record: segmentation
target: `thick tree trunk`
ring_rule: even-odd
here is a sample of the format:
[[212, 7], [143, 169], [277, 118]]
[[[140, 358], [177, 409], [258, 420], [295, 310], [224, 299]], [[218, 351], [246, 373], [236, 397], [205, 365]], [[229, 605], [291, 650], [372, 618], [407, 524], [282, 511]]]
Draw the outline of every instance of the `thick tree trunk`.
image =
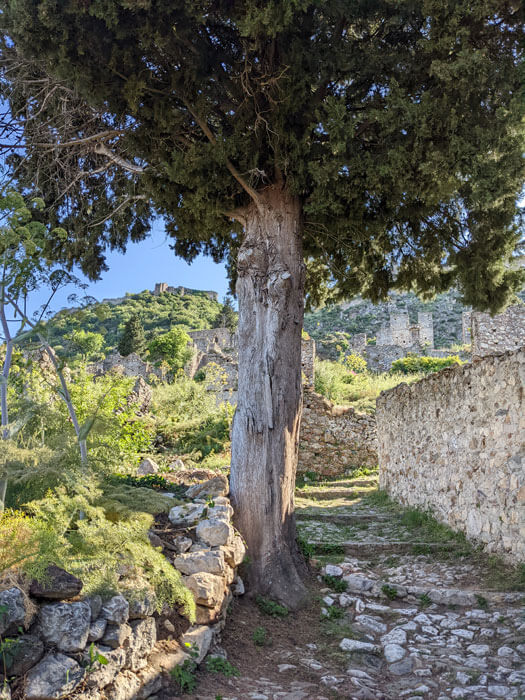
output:
[[304, 308], [304, 267], [302, 251], [302, 216], [300, 200], [283, 189], [272, 187], [260, 193], [260, 206], [251, 205], [246, 212], [245, 236], [238, 257], [237, 293], [239, 305], [238, 345], [239, 349], [239, 387], [237, 408], [233, 424], [231, 478], [231, 493], [236, 515], [236, 524], [247, 543], [249, 559], [248, 582], [250, 591], [268, 596], [292, 608], [298, 607], [306, 598], [306, 590], [301, 580], [300, 571], [304, 565], [297, 549], [294, 513], [294, 492], [302, 398], [301, 365], [301, 336]]

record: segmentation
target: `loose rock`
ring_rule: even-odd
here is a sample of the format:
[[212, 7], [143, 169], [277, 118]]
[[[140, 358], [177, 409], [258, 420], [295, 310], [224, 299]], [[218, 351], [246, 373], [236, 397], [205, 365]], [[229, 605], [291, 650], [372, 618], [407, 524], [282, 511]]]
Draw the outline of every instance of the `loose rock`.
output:
[[46, 570], [45, 577], [41, 582], [33, 581], [30, 587], [30, 595], [37, 598], [60, 600], [72, 598], [78, 595], [82, 589], [83, 583], [80, 579], [61, 568], [54, 565], [49, 565]]

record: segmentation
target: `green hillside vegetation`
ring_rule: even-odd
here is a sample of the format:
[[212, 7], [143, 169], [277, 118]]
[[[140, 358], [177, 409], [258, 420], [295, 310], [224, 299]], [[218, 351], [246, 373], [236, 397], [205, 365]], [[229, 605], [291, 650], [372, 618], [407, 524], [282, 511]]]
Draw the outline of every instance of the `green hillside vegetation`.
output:
[[116, 349], [126, 324], [134, 315], [138, 316], [144, 329], [146, 342], [150, 342], [156, 336], [177, 327], [184, 331], [208, 329], [218, 325], [224, 305], [208, 298], [204, 292], [181, 295], [166, 292], [158, 297], [149, 291], [144, 291], [137, 294], [129, 294], [119, 303], [100, 302], [78, 310], [65, 309], [57, 313], [48, 323], [48, 331], [51, 344], [60, 352], [68, 356], [74, 350], [69, 339], [77, 330], [98, 333], [103, 336], [105, 345], [101, 352], [106, 354]]
[[[338, 305], [322, 308], [306, 314], [304, 324], [306, 331], [317, 341], [319, 354], [329, 359], [336, 359], [340, 351], [337, 346], [342, 347], [351, 336], [358, 333], [366, 333], [369, 339], [374, 339], [381, 325], [388, 322], [390, 313], [396, 311], [408, 311], [410, 323], [416, 323], [418, 312], [433, 312], [434, 330], [434, 343], [436, 348], [453, 348], [462, 343], [462, 312], [469, 309], [461, 301], [459, 292], [452, 290], [436, 296], [434, 300], [425, 303], [412, 293], [392, 293], [388, 302], [376, 304], [358, 297], [347, 304]], [[525, 291], [521, 291], [518, 296], [525, 301]]]

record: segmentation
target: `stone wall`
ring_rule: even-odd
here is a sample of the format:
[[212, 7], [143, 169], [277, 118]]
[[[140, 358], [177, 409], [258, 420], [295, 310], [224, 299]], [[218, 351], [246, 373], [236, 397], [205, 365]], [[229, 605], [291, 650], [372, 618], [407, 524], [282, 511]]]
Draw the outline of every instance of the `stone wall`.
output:
[[337, 406], [312, 390], [305, 387], [300, 435], [298, 469], [299, 473], [310, 471], [326, 476], [342, 475], [347, 469], [363, 466], [373, 467], [377, 465], [377, 445], [374, 416], [357, 413], [353, 408]]
[[100, 375], [115, 370], [128, 377], [141, 377], [147, 380], [152, 373], [160, 377], [161, 373], [160, 370], [150, 363], [143, 361], [135, 352], [127, 356], [122, 356], [117, 352], [113, 352], [107, 356], [101, 361], [93, 364], [88, 367], [89, 371], [96, 375]]
[[525, 303], [508, 307], [504, 313], [493, 316], [487, 313], [477, 312], [471, 312], [471, 318], [472, 352], [473, 356], [482, 357], [520, 348], [525, 346]]
[[316, 352], [315, 341], [311, 338], [307, 339], [303, 338], [301, 344], [301, 365], [303, 377], [303, 380], [306, 386], [313, 387], [315, 378], [314, 371]]
[[499, 553], [515, 563], [525, 559], [525, 348], [517, 351], [484, 358], [472, 364], [445, 369], [409, 386], [402, 384], [378, 397], [376, 413], [379, 449], [380, 485], [396, 500], [404, 504], [432, 510], [437, 519], [484, 545], [487, 551]]
[[227, 328], [223, 328], [210, 329], [195, 331], [189, 331], [188, 333], [193, 343], [198, 351], [203, 353], [216, 352], [217, 350], [232, 349], [236, 347], [236, 336], [230, 332]]
[[398, 345], [369, 345], [363, 354], [367, 362], [368, 369], [373, 372], [386, 372], [390, 370], [392, 362], [407, 355], [407, 349]]
[[[232, 594], [242, 595], [244, 586], [236, 571], [246, 552], [242, 540], [231, 525], [233, 510], [227, 497], [228, 485], [226, 477], [218, 475], [206, 481], [190, 486], [186, 492], [187, 502], [170, 509], [171, 531], [164, 524], [159, 532], [149, 531], [152, 545], [163, 549], [164, 554], [179, 571], [196, 604], [196, 620], [192, 626], [178, 611], [165, 606], [157, 613], [154, 592], [134, 591], [102, 598], [98, 595], [82, 596], [83, 581], [52, 565], [42, 583], [0, 586], [0, 636], [11, 640], [8, 654], [4, 655], [0, 675], [1, 700], [10, 700], [11, 696], [28, 700], [145, 700], [163, 689], [168, 692], [172, 683], [168, 671], [190, 659], [187, 647], [195, 644], [199, 652], [195, 662], [200, 663], [219, 640]], [[212, 508], [208, 502], [211, 497], [215, 501]], [[99, 663], [97, 653], [106, 661]]]

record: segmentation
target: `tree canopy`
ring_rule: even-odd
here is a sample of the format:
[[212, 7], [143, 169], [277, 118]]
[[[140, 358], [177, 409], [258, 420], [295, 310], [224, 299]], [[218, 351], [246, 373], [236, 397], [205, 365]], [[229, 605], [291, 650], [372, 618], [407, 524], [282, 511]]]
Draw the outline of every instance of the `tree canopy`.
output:
[[179, 328], [174, 328], [166, 333], [157, 336], [150, 342], [148, 347], [150, 355], [148, 356], [154, 361], [163, 361], [167, 362], [172, 372], [181, 368], [191, 359], [193, 353], [189, 345], [191, 338], [185, 331]]
[[[519, 79], [524, 16], [517, 3], [506, 0], [396, 0], [243, 2], [235, 0], [188, 0], [174, 4], [165, 0], [57, 2], [50, 0], [10, 2], [0, 2], [5, 30], [3, 91], [19, 118], [20, 137], [30, 150], [12, 161], [20, 177], [38, 186], [48, 203], [60, 201], [57, 218], [69, 231], [69, 240], [57, 241], [53, 254], [80, 261], [87, 272], [95, 277], [103, 264], [103, 250], [144, 236], [154, 213], [163, 215], [176, 252], [189, 260], [202, 251], [234, 261], [239, 243], [241, 209], [266, 185], [283, 182], [303, 202], [305, 259], [309, 260], [311, 299], [319, 299], [325, 282], [341, 297], [361, 292], [373, 299], [384, 298], [389, 288], [410, 288], [427, 296], [458, 283], [468, 304], [495, 310], [507, 303], [522, 282], [522, 274], [506, 265], [519, 239], [516, 200], [524, 179], [522, 109]], [[69, 180], [61, 183], [58, 161]], [[71, 106], [66, 120], [63, 105]]]

